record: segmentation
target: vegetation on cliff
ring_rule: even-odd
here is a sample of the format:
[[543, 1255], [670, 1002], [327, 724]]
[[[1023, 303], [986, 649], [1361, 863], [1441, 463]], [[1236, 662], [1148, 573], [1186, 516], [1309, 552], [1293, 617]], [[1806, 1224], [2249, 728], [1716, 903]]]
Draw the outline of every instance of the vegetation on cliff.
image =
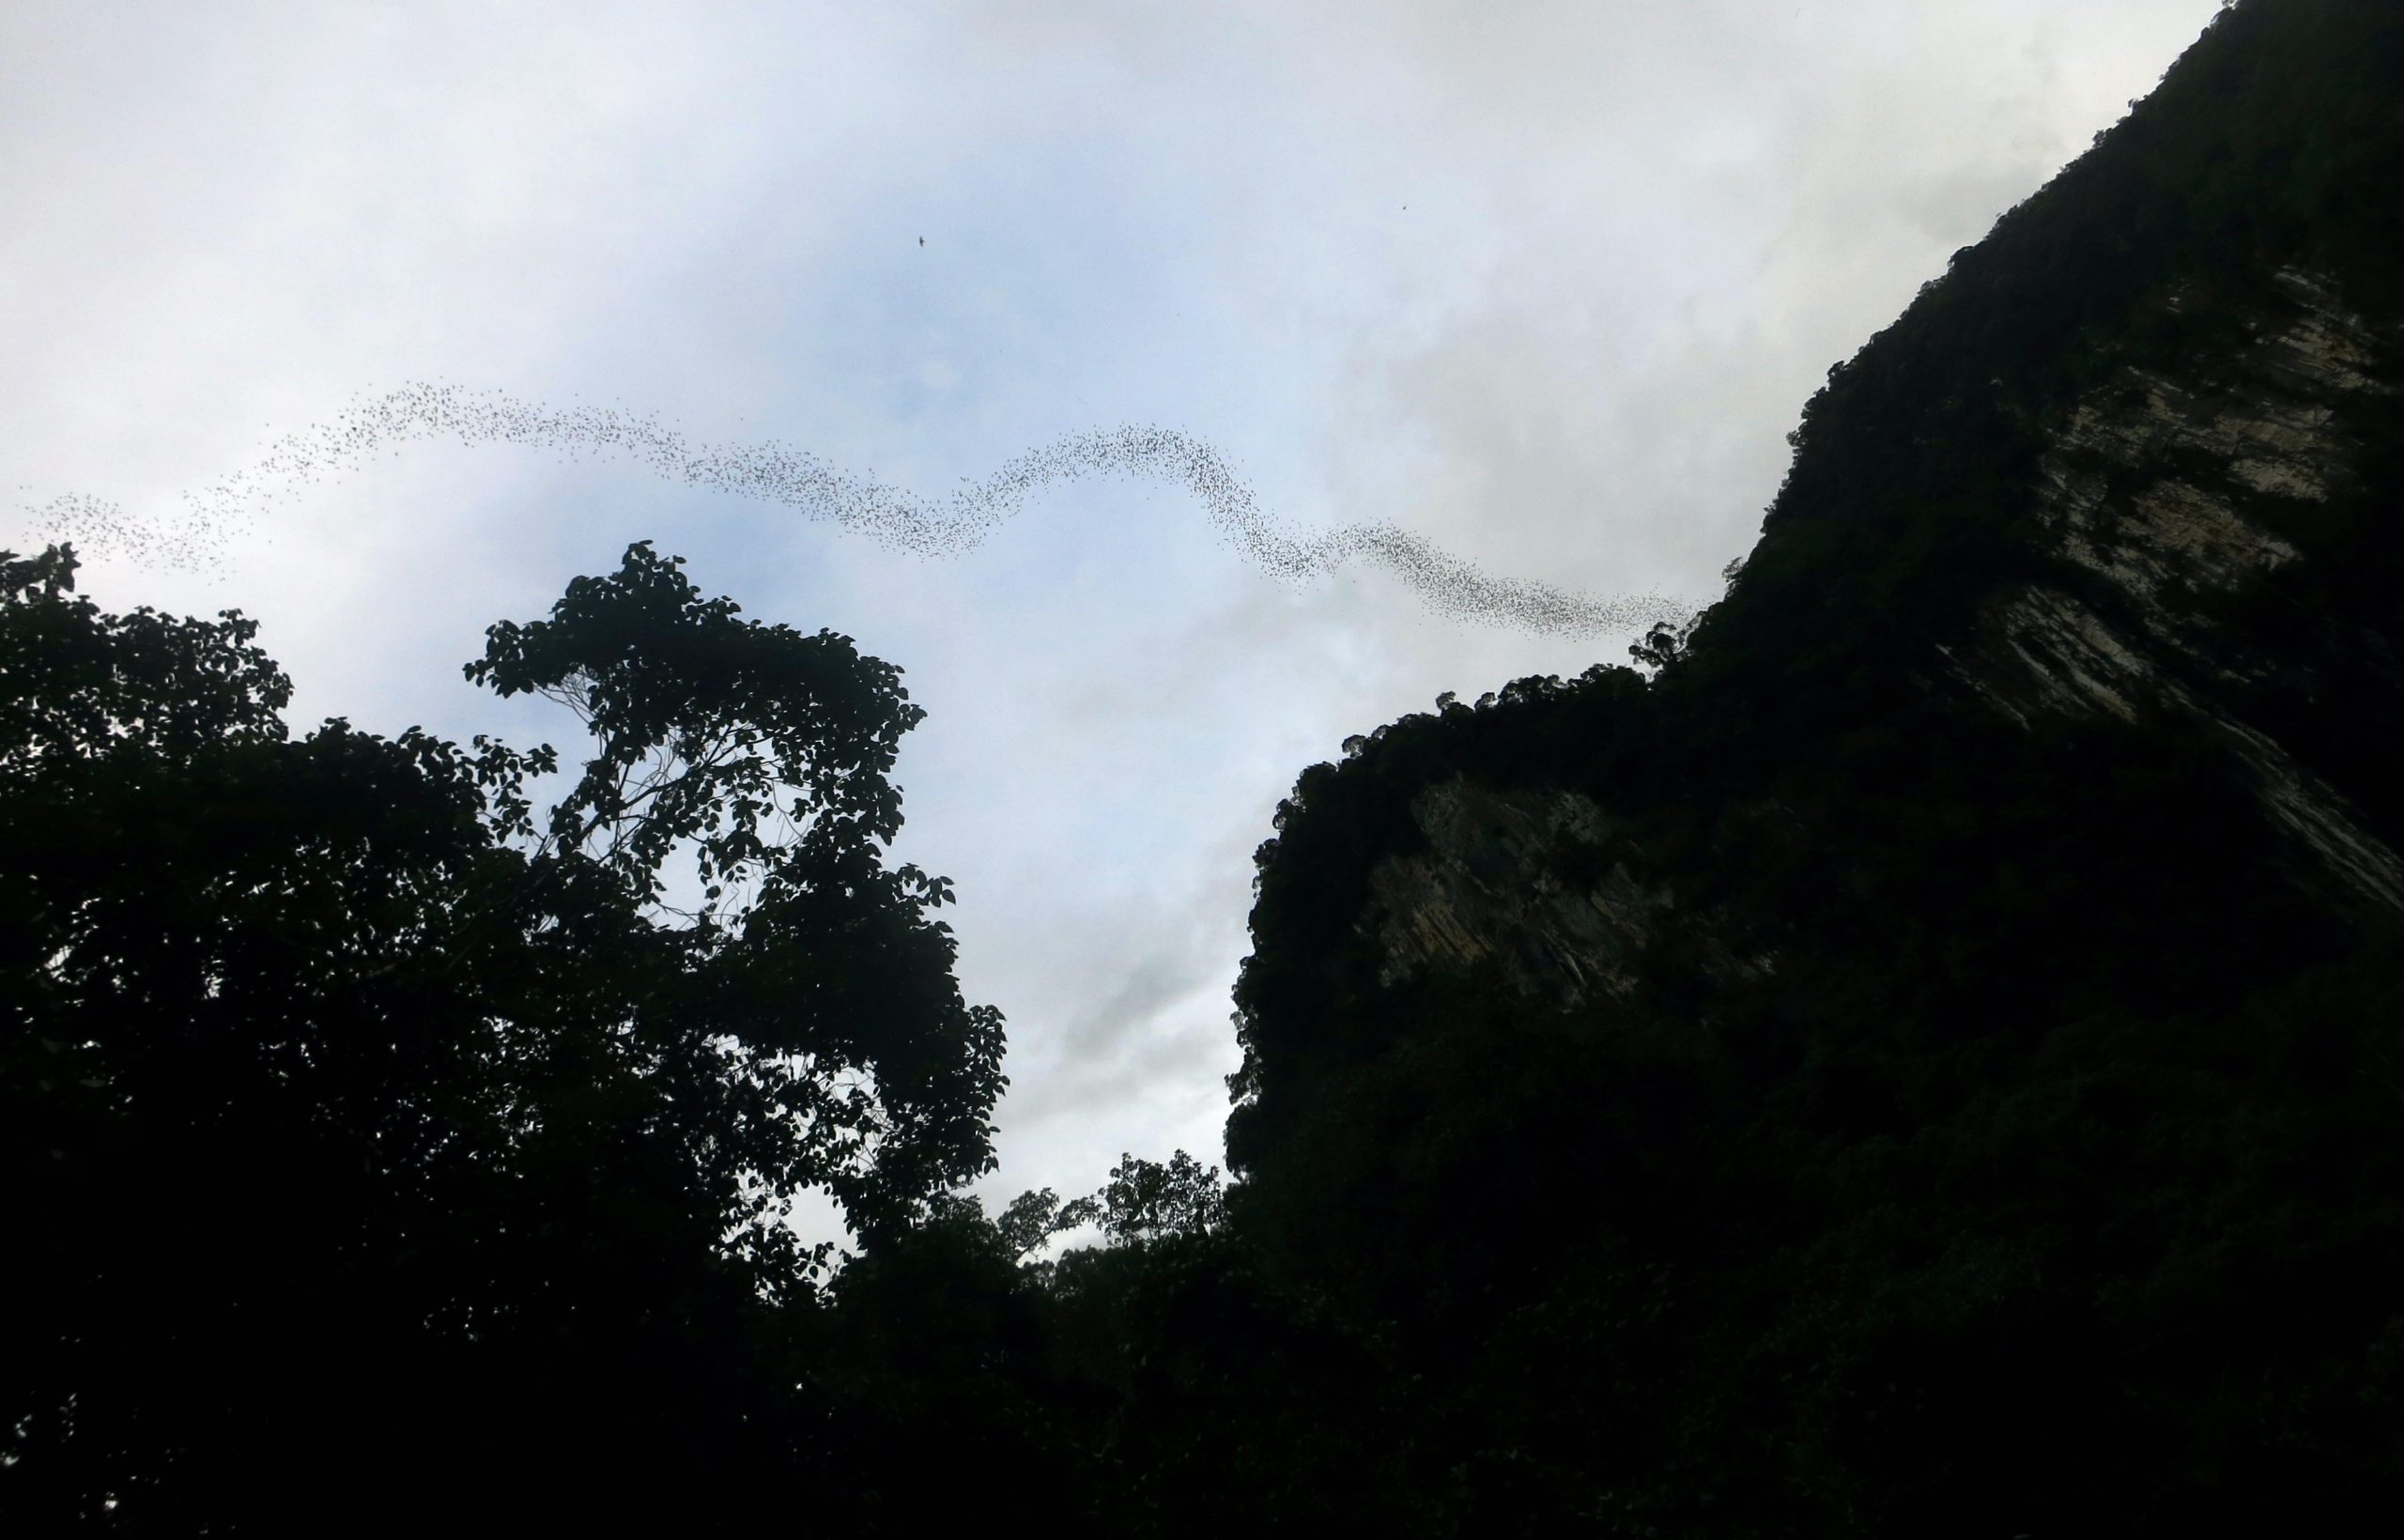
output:
[[[2277, 1523], [2396, 1491], [2404, 1437], [2404, 1224], [2393, 1129], [2404, 1104], [2404, 916], [2356, 901], [2280, 820], [2225, 725], [2177, 703], [2211, 692], [2346, 796], [2357, 828], [2392, 849], [2404, 830], [2400, 415], [2404, 26], [2383, 7], [2308, 3], [2234, 7], [2120, 127], [1955, 262], [1806, 408], [1791, 473], [1722, 603], [1635, 649], [1641, 668], [1537, 681], [1389, 726], [1302, 778], [1260, 858], [1254, 951], [1238, 992], [1246, 1056], [1228, 1132], [1239, 1219], [1281, 1271], [1339, 1299], [1444, 1414], [1414, 1434], [1425, 1512], [1655, 1533], [1991, 1532]], [[2133, 373], [2211, 388], [2236, 381], [2294, 272], [2312, 273], [2378, 336], [2385, 383], [2330, 408], [2350, 475], [2317, 500], [2228, 485], [2226, 466], [2178, 468], [2299, 557], [2245, 583], [2165, 593], [2195, 654], [2163, 660], [2157, 695], [2111, 711], [2004, 712], [1979, 692], [2013, 661], [1984, 636], [1998, 600], [2039, 585], [2134, 633], [2130, 595], [2063, 554], [2042, 477], [2073, 413]], [[1459, 778], [1496, 790], [1590, 798], [1608, 830], [1545, 877], [1585, 887], [1613, 870], [1653, 907], [1632, 993], [1569, 1004], [1525, 992], [1501, 957], [1452, 978], [1396, 980], [1365, 917], [1372, 870], [1425, 845], [1421, 798]]]

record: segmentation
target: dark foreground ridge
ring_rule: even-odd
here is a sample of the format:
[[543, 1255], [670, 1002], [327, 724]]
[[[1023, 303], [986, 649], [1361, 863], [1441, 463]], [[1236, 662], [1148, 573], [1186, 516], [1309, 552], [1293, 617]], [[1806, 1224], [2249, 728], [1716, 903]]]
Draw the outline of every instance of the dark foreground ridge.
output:
[[2396, 1497], [2404, 1475], [2404, 16], [2386, 5], [2305, 0], [2226, 11], [2146, 103], [1944, 273], [1811, 400], [1759, 546], [1701, 624], [1642, 648], [1654, 678], [1606, 669], [1396, 723], [1303, 777], [1261, 859], [1229, 1148], [1244, 1222], [1269, 1255], [1376, 1328], [1403, 1382], [1441, 1387], [1395, 1404], [1411, 1498], [1458, 1521], [1670, 1534], [2265, 1532]]
[[[886, 772], [916, 714], [892, 670], [839, 638], [745, 623], [643, 546], [527, 624], [496, 626], [471, 677], [570, 704], [593, 735], [584, 773], [547, 816], [530, 801], [552, 753], [283, 727], [288, 687], [242, 623], [101, 614], [58, 552], [0, 563], [0, 1103], [21, 1293], [0, 1335], [0, 1515], [11, 1532], [280, 1533], [392, 1526], [918, 1535], [1023, 1525], [1078, 1534], [1843, 1536], [2321, 1532], [2404, 1500], [2404, 15], [2374, 0], [2248, 0], [2224, 12], [2147, 102], [1938, 278], [1811, 401], [1760, 545], [1697, 624], [1655, 632], [1637, 660], [1392, 723], [1304, 774], [1261, 853], [1224, 1185], [1195, 1161], [1124, 1161], [1088, 1199], [1031, 1193], [990, 1217], [958, 1189], [988, 1166], [1001, 1024], [953, 984], [944, 880], [883, 861], [901, 809]], [[805, 1190], [847, 1207], [860, 1255], [831, 1275], [774, 1221]]]

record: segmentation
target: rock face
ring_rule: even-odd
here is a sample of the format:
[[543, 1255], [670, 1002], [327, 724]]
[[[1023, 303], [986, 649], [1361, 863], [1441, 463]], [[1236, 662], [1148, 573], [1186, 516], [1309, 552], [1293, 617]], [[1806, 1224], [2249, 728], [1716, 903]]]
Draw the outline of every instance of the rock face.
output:
[[[1413, 799], [1410, 811], [1425, 847], [1381, 861], [1371, 872], [1364, 928], [1373, 932], [1380, 986], [1400, 986], [1430, 973], [1466, 974], [1490, 965], [1517, 994], [1566, 1006], [1629, 998], [1638, 988], [1638, 962], [1657, 927], [1679, 922], [1672, 891], [1639, 882], [1629, 863], [1642, 858], [1593, 801], [1574, 792], [1499, 792], [1458, 777], [1425, 789]], [[1756, 977], [1775, 965], [1767, 956], [1742, 960], [1713, 937], [1695, 963], [1716, 980]]]
[[1608, 665], [1389, 724], [1301, 778], [1260, 857], [1226, 1148], [1249, 1226], [1280, 1270], [1354, 1313], [1443, 1407], [1483, 1407], [1427, 1434], [1426, 1469], [1492, 1472], [1572, 1532], [1608, 1511], [1631, 1533], [1956, 1533], [1974, 1512], [1996, 1533], [2295, 1528], [2295, 1493], [2404, 1500], [2404, 12], [2361, 0], [2245, 0], [2222, 17], [2132, 117], [1955, 262], [1806, 405], [1789, 476], [1732, 586], [1650, 678]]
[[[2149, 366], [2123, 365], [2080, 394], [2042, 438], [2022, 516], [2048, 559], [2045, 574], [1992, 586], [1944, 640], [1933, 635], [1908, 670], [1970, 710], [2031, 732], [2043, 719], [2104, 718], [2141, 732], [2168, 716], [2203, 731], [2236, 767], [2295, 855], [2289, 872], [2348, 912], [2404, 920], [2404, 857], [2361, 809], [2288, 746], [2253, 707], [2268, 692], [2313, 689], [2290, 666], [2277, 637], [2229, 618], [2228, 601], [2261, 601], [2282, 572], [2313, 562], [2294, 531], [2337, 497], [2377, 495], [2363, 463], [2377, 432], [2367, 411], [2397, 396], [2397, 331], [2349, 308], [2330, 275], [2289, 266], [2227, 315], [2227, 343]], [[1719, 982], [1752, 977], [1775, 965], [1767, 955], [1742, 959], [1707, 915], [1678, 909], [1673, 874], [1652, 870], [1630, 827], [1583, 793], [1543, 783], [1504, 789], [1458, 774], [1418, 790], [1409, 807], [1419, 847], [1384, 855], [1372, 870], [1355, 933], [1373, 949], [1380, 986], [1492, 967], [1512, 991], [1568, 1007], [1629, 997], [1656, 928], [1674, 923], [1703, 948], [1696, 963]], [[2214, 302], [2190, 290], [2163, 301], [2171, 314]], [[2360, 644], [2384, 651], [2392, 639], [2365, 633]]]
[[2209, 599], [2256, 591], [2281, 569], [2306, 559], [2280, 527], [2341, 493], [2362, 491], [2362, 407], [2396, 395], [2393, 338], [2344, 305], [2330, 276], [2288, 268], [2274, 273], [2270, 304], [2242, 317], [2246, 340], [2227, 350], [2193, 356], [2174, 374], [2125, 368], [2080, 402], [2041, 458], [2042, 482], [2029, 516], [2056, 535], [2061, 558], [2106, 584], [2115, 613], [2042, 581], [2019, 584], [1986, 602], [1973, 647], [1944, 650], [1955, 681], [2024, 725], [2034, 713], [2106, 713], [2134, 725], [2144, 712], [2169, 711], [2208, 725], [2245, 769], [2268, 809], [2346, 899], [2404, 916], [2404, 863], [2350, 803], [2244, 713], [2232, 695], [2277, 675], [2259, 640], [2214, 618]]
[[1370, 876], [1371, 907], [1365, 922], [1375, 928], [1382, 985], [1403, 984], [1427, 968], [1461, 970], [1493, 959], [1518, 991], [1576, 1002], [1596, 993], [1625, 997], [1634, 986], [1627, 968], [1667, 897], [1643, 890], [1619, 864], [1590, 886], [1568, 872], [1605, 845], [1606, 822], [1595, 803], [1574, 793], [1502, 794], [1458, 778], [1425, 790], [1412, 803], [1411, 814], [1427, 843], [1424, 851], [1381, 861]]

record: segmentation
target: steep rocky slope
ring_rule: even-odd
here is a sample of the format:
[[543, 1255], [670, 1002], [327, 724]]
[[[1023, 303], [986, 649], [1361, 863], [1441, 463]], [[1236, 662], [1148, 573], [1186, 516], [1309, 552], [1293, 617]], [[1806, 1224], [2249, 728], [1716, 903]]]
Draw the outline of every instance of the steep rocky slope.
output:
[[2145, 104], [1934, 283], [1811, 401], [1758, 548], [1653, 679], [1605, 666], [1394, 724], [1302, 778], [1262, 855], [1228, 1146], [1248, 1219], [1288, 1270], [1430, 1354], [1458, 1480], [1506, 1506], [1700, 1532], [2045, 1531], [2072, 1513], [2168, 1524], [2397, 1489], [2404, 1378], [2404, 15], [2364, 0], [2291, 0], [2227, 10]]
[[[2404, 920], [2404, 861], [2381, 828], [2260, 719], [2265, 694], [2315, 687], [2285, 664], [2282, 639], [2246, 624], [2284, 604], [2278, 575], [2306, 559], [2299, 529], [2338, 497], [2396, 499], [2365, 466], [2403, 375], [2394, 318], [2381, 326], [2345, 306], [2329, 276], [2286, 269], [2242, 312], [2242, 336], [2154, 367], [2119, 367], [2081, 396], [2044, 432], [2025, 517], [2047, 565], [1979, 594], [1961, 622], [1928, 637], [1922, 655], [1890, 660], [1918, 685], [1950, 686], [1967, 713], [1993, 713], [2027, 731], [2041, 718], [2106, 718], [2139, 729], [2166, 716], [2205, 730], [2258, 795], [2261, 810], [2291, 841], [2286, 873], [2364, 922]], [[1416, 793], [1410, 814], [1425, 848], [1385, 855], [1373, 869], [1362, 928], [1381, 952], [1380, 983], [1497, 958], [1515, 988], [1578, 1005], [1597, 993], [1624, 997], [1634, 988], [1629, 960], [1658, 923], [1685, 924], [1667, 888], [1646, 888], [1618, 861], [1591, 887], [1569, 886], [1559, 871], [1567, 848], [1607, 849], [1614, 821], [1588, 797], [1558, 787], [1503, 793], [1457, 776]], [[2369, 624], [2356, 643], [2385, 659], [2400, 639]], [[2310, 561], [2343, 562], [2350, 552], [2322, 547]], [[2163, 301], [2174, 313], [2199, 301], [2182, 293]], [[1718, 965], [1742, 976], [1753, 971], [1731, 956]]]
[[[2404, 916], [2404, 863], [2341, 793], [2248, 715], [2248, 700], [2283, 684], [2278, 646], [2215, 614], [2211, 601], [2274, 596], [2280, 569], [2307, 561], [2299, 528], [2338, 496], [2393, 495], [2396, 488], [2366, 486], [2365, 456], [2387, 424], [2379, 410], [2397, 391], [2396, 316], [2379, 325], [2345, 305], [2334, 276], [2283, 268], [2242, 316], [2244, 337], [2227, 347], [2194, 351], [2160, 372], [2129, 366], [2083, 397], [2047, 441], [2029, 516], [2052, 538], [2057, 559], [2107, 585], [2104, 603], [2086, 602], [2042, 578], [2021, 581], [1983, 601], [1973, 645], [1945, 650], [1953, 678], [2019, 722], [2031, 712], [2107, 713], [2134, 725], [2147, 707], [2209, 725], [2258, 790], [2266, 811], [2298, 844], [2331, 896]], [[2371, 625], [2359, 642], [2384, 653], [2397, 639]], [[2312, 560], [2344, 561], [2349, 552], [2322, 546]], [[2173, 306], [2211, 301], [2178, 294]]]

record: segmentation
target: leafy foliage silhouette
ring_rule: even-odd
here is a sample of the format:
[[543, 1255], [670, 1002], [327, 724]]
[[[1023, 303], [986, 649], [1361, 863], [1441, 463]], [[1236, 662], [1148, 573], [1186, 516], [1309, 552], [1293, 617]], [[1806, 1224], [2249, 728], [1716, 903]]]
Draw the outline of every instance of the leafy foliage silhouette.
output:
[[[892, 747], [916, 716], [893, 670], [838, 637], [745, 624], [640, 545], [612, 577], [579, 579], [546, 622], [495, 627], [471, 679], [569, 698], [595, 735], [594, 753], [538, 833], [529, 788], [558, 756], [327, 724], [295, 742], [278, 716], [291, 690], [242, 617], [110, 616], [75, 593], [71, 552], [0, 559], [0, 1126], [8, 1130], [19, 1255], [39, 1259], [30, 1298], [8, 1317], [5, 1488], [12, 1510], [40, 1518], [182, 1531], [267, 1525], [426, 1471], [394, 1501], [522, 1502], [554, 1513], [810, 1471], [820, 1457], [783, 1361], [814, 1300], [825, 1253], [804, 1254], [780, 1216], [804, 1189], [833, 1194], [871, 1250], [914, 1223], [954, 1184], [986, 1171], [1003, 1037], [997, 1013], [960, 999], [939, 880], [879, 858], [901, 819]], [[714, 893], [689, 915], [665, 903], [667, 859], [686, 847]]]

